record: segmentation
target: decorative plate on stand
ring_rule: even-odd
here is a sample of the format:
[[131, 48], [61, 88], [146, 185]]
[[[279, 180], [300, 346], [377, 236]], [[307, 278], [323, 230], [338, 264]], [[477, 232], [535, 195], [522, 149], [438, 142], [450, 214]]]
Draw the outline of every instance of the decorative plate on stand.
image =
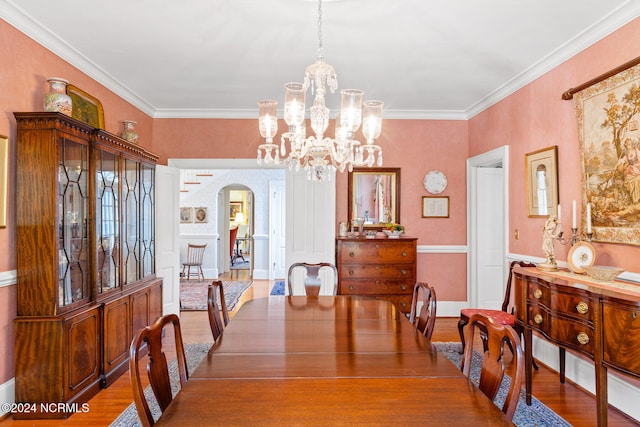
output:
[[568, 257], [567, 262], [571, 271], [575, 273], [586, 273], [582, 266], [590, 266], [594, 264], [596, 256], [594, 247], [589, 242], [581, 241], [571, 247], [568, 253]]
[[427, 173], [424, 178], [423, 183], [425, 188], [429, 193], [434, 194], [438, 194], [442, 193], [445, 189], [447, 185], [447, 179], [443, 172], [436, 170], [434, 170]]

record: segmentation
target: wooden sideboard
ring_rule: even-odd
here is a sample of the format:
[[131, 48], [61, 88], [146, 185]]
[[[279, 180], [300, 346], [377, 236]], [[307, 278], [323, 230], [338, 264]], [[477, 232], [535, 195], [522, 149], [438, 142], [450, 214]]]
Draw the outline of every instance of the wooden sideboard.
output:
[[567, 272], [550, 273], [531, 268], [517, 267], [513, 269], [515, 290], [516, 321], [524, 327], [526, 392], [527, 403], [531, 405], [532, 383], [532, 332], [564, 349], [576, 351], [594, 360], [595, 371], [598, 426], [607, 426], [607, 368], [640, 379], [640, 285], [617, 281], [612, 283], [598, 282], [587, 277]]
[[401, 311], [406, 314], [410, 311], [412, 294], [416, 279], [417, 238], [403, 237], [395, 239], [383, 237], [371, 239], [363, 238], [337, 238], [336, 251], [336, 262], [339, 276], [338, 289], [338, 294], [347, 295], [359, 295], [370, 296], [391, 301]]

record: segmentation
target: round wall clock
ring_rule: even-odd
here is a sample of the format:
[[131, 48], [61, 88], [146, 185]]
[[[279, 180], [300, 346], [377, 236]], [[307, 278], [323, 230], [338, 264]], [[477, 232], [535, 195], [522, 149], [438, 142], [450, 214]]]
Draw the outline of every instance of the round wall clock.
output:
[[445, 175], [440, 171], [434, 170], [427, 173], [424, 178], [423, 183], [425, 188], [429, 193], [434, 194], [438, 194], [442, 193], [445, 189], [447, 185], [447, 179]]
[[581, 241], [572, 246], [568, 253], [568, 257], [567, 262], [571, 271], [575, 273], [585, 273], [584, 269], [580, 268], [583, 266], [590, 266], [594, 264], [596, 256], [594, 247], [589, 242]]

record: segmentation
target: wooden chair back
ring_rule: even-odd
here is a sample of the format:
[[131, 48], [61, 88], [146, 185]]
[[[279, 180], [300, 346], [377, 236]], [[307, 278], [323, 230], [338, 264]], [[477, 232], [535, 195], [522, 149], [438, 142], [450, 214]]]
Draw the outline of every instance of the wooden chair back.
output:
[[[205, 280], [204, 274], [202, 269], [203, 259], [205, 251], [207, 244], [198, 245], [189, 243], [187, 250], [187, 258], [183, 265], [183, 276], [190, 280], [191, 273], [191, 269], [193, 266], [196, 270], [196, 274], [200, 280]], [[185, 277], [185, 269], [187, 269]]]
[[[436, 292], [434, 288], [429, 286], [427, 283], [419, 282], [414, 285], [413, 295], [410, 313], [410, 322], [415, 326], [417, 330], [430, 340], [435, 326], [437, 305]], [[420, 308], [418, 313], [418, 303], [422, 303]]]
[[[338, 273], [334, 264], [330, 263], [307, 263], [301, 262], [292, 264], [288, 271], [288, 278], [287, 282], [289, 295], [297, 295], [293, 292], [298, 289], [303, 289], [305, 294], [298, 293], [299, 295], [316, 296], [321, 295], [321, 288], [325, 290], [322, 295], [337, 295]], [[295, 287], [295, 279], [300, 276], [300, 271], [297, 270], [302, 270], [303, 278], [303, 288]], [[326, 279], [328, 274], [332, 274], [331, 279]], [[325, 285], [323, 288], [323, 279], [324, 278]]]
[[223, 282], [218, 280], [211, 283], [208, 288], [207, 307], [210, 326], [214, 340], [215, 342], [222, 333], [229, 322], [229, 317], [224, 295]]
[[236, 242], [238, 232], [239, 228], [237, 226], [229, 230], [230, 240], [230, 257], [233, 258], [235, 242]]
[[[153, 324], [138, 331], [131, 342], [130, 349], [129, 372], [135, 405], [141, 422], [143, 426], [151, 426], [155, 424], [149, 405], [145, 397], [139, 365], [141, 360], [147, 360], [146, 370], [148, 379], [161, 410], [165, 410], [173, 399], [167, 362], [162, 343], [163, 331], [168, 324], [173, 326], [176, 354], [181, 387], [185, 385], [188, 379], [186, 360], [179, 319], [176, 314], [168, 314], [157, 319]], [[141, 347], [146, 344], [147, 359], [141, 351]]]
[[465, 376], [469, 377], [472, 363], [473, 349], [473, 342], [475, 331], [481, 328], [486, 335], [483, 339], [484, 354], [480, 374], [479, 389], [493, 401], [505, 376], [504, 348], [506, 344], [513, 351], [512, 376], [509, 388], [502, 410], [509, 419], [513, 418], [518, 402], [524, 378], [523, 353], [518, 335], [511, 326], [497, 324], [492, 318], [479, 313], [471, 316], [466, 333], [467, 344], [464, 349], [461, 368]]

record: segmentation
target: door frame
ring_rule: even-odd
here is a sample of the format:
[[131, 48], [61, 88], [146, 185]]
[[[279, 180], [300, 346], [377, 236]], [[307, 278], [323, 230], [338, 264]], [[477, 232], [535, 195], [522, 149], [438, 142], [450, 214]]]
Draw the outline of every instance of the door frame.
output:
[[503, 189], [504, 201], [504, 220], [503, 224], [504, 240], [504, 249], [505, 257], [509, 252], [509, 146], [505, 145], [468, 159], [467, 160], [467, 238], [469, 253], [467, 260], [467, 304], [472, 307], [477, 306], [477, 296], [474, 290], [478, 288], [478, 280], [476, 272], [478, 263], [477, 250], [477, 226], [474, 220], [477, 214], [476, 209], [476, 201], [478, 197], [476, 187], [476, 169], [482, 167], [501, 167], [504, 171]]

